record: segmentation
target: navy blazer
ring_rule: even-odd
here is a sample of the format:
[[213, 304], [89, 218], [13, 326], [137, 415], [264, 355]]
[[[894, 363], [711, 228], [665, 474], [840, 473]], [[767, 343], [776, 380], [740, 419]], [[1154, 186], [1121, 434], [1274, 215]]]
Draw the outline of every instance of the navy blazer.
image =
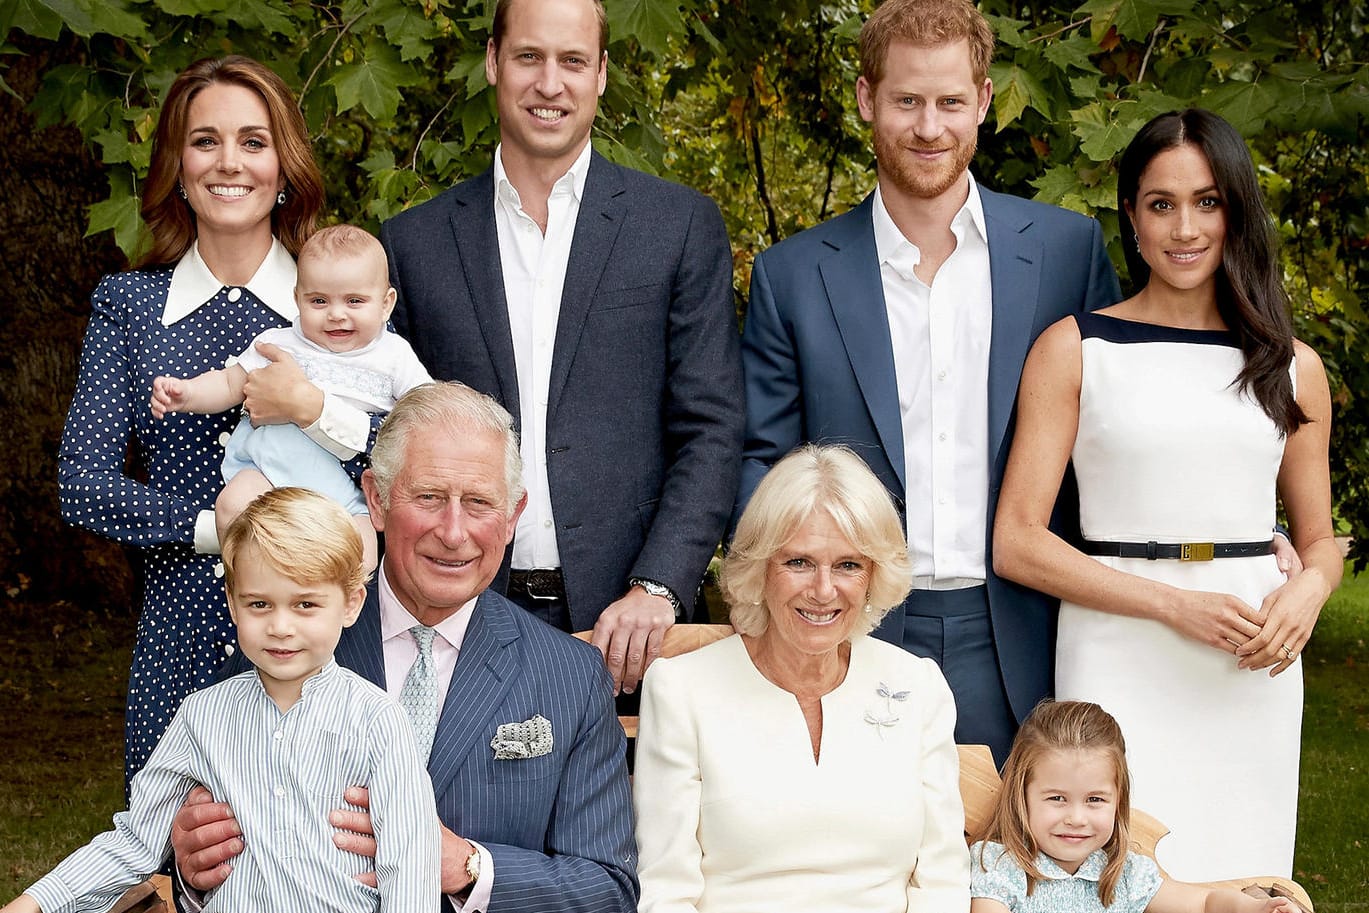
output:
[[[624, 735], [615, 713], [608, 674], [598, 650], [543, 623], [488, 589], [479, 597], [461, 649], [437, 727], [428, 766], [441, 822], [453, 831], [488, 848], [496, 870], [490, 908], [534, 913], [578, 910], [635, 911], [638, 894], [636, 860]], [[372, 582], [363, 611], [354, 625], [344, 630], [335, 654], [337, 661], [381, 687], [386, 687], [376, 586]], [[523, 760], [495, 760], [491, 742], [500, 724], [525, 721], [538, 713], [551, 721], [554, 745], [550, 754]]]
[[[663, 582], [689, 607], [730, 514], [740, 470], [743, 396], [728, 239], [717, 205], [695, 191], [611, 163], [593, 153], [571, 247], [554, 344], [547, 412], [547, 472], [570, 614], [575, 630], [591, 629], [603, 609], [624, 594], [633, 575]], [[385, 222], [381, 231], [398, 297], [392, 320], [433, 376], [464, 383], [501, 401], [522, 428], [517, 376], [495, 224], [493, 169]]]
[[[807, 441], [847, 444], [862, 456], [904, 510], [905, 464], [895, 367], [874, 236], [872, 194], [853, 210], [799, 234], [760, 254], [753, 268], [750, 303], [742, 342], [747, 404], [747, 424], [741, 487], [735, 512], [738, 516], [764, 473], [793, 447]], [[1109, 305], [1120, 299], [1120, 289], [1096, 220], [1052, 206], [989, 191], [981, 187], [993, 288], [988, 400], [990, 489], [985, 527], [988, 599], [999, 665], [1011, 706], [1019, 721], [1052, 689], [1057, 600], [997, 577], [992, 570], [993, 519], [1008, 455], [1016, 394], [1026, 354], [1039, 333], [1063, 316]], [[1065, 489], [1052, 524], [1063, 532], [1077, 531], [1077, 498]], [[903, 610], [891, 611], [874, 635], [897, 644], [902, 642]]]

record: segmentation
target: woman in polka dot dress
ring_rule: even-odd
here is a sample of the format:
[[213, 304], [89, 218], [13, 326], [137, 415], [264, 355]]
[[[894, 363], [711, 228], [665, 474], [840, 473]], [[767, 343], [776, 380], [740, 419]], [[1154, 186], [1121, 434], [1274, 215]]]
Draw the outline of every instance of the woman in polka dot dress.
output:
[[[66, 521], [144, 550], [144, 597], [130, 676], [126, 717], [126, 777], [140, 769], [185, 696], [210, 681], [234, 643], [218, 562], [212, 507], [220, 487], [224, 445], [238, 418], [235, 411], [210, 415], [178, 414], [160, 422], [152, 420], [147, 393], [158, 374], [185, 376], [220, 367], [266, 328], [288, 325], [295, 315], [293, 257], [313, 229], [323, 198], [322, 183], [297, 103], [281, 79], [256, 61], [236, 56], [196, 62], [177, 77], [167, 94], [155, 135], [141, 211], [151, 233], [151, 249], [136, 269], [106, 277], [94, 292], [77, 385], [67, 419], [59, 457], [60, 508]], [[133, 442], [146, 483], [126, 474], [124, 457]]]

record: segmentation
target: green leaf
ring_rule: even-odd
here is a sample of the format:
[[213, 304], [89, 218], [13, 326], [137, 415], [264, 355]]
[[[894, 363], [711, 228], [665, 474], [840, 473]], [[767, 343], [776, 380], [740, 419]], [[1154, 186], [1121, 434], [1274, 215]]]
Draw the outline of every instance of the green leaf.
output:
[[247, 29], [264, 29], [279, 35], [294, 36], [300, 27], [291, 17], [289, 7], [277, 0], [225, 0], [222, 9], [222, 16], [215, 17], [216, 21], [235, 24]]
[[993, 64], [990, 68], [990, 75], [995, 88], [994, 105], [997, 132], [1001, 132], [1012, 124], [1029, 106], [1049, 118], [1051, 114], [1049, 94], [1038, 78], [1025, 69], [1014, 64]]
[[[0, 8], [0, 34], [8, 34], [11, 28], [16, 28], [38, 38], [54, 41], [60, 36], [64, 23], [63, 17], [40, 0], [10, 0]], [[87, 20], [86, 25], [89, 30], [85, 34], [90, 35], [94, 25]]]
[[439, 34], [436, 24], [425, 15], [423, 6], [410, 3], [393, 2], [382, 5], [377, 3], [371, 14], [378, 20], [389, 41], [399, 47], [401, 60], [407, 61], [428, 56], [433, 48], [432, 40]]
[[1123, 100], [1110, 105], [1103, 102], [1096, 102], [1070, 113], [1074, 123], [1073, 132], [1081, 141], [1080, 150], [1096, 162], [1108, 161], [1129, 143], [1139, 125], [1134, 114], [1138, 106], [1135, 101]]
[[1037, 191], [1034, 197], [1038, 201], [1055, 204], [1068, 195], [1079, 191], [1080, 181], [1071, 165], [1055, 165], [1039, 177], [1029, 182]]
[[606, 0], [605, 4], [611, 36], [617, 36], [617, 41], [631, 36], [645, 50], [660, 57], [668, 51], [672, 38], [683, 38], [687, 33], [687, 27], [678, 0]]
[[456, 62], [445, 74], [444, 81], [450, 85], [464, 84], [467, 98], [471, 98], [489, 87], [485, 72], [486, 51], [483, 47], [477, 50], [466, 51], [459, 56]]
[[133, 182], [124, 169], [115, 169], [110, 172], [108, 181], [110, 190], [110, 197], [88, 208], [89, 222], [85, 237], [113, 229], [116, 243], [126, 256], [131, 257], [137, 245], [143, 224], [139, 212], [139, 201], [133, 189]]
[[1222, 84], [1204, 95], [1201, 100], [1203, 105], [1224, 117], [1244, 136], [1252, 136], [1261, 131], [1267, 123], [1270, 110], [1274, 104], [1275, 98], [1261, 83], [1232, 81]]
[[1013, 48], [1024, 49], [1030, 47], [1027, 36], [1023, 33], [1029, 28], [1029, 24], [1021, 20], [1004, 16], [986, 15], [985, 17], [992, 27], [1000, 45]]
[[1077, 34], [1065, 39], [1047, 43], [1042, 51], [1042, 56], [1062, 71], [1072, 68], [1092, 73], [1100, 72], [1089, 55], [1097, 50], [1094, 43], [1082, 35]]
[[1147, 37], [1155, 27], [1161, 17], [1176, 17], [1191, 14], [1194, 4], [1193, 0], [1088, 0], [1076, 11], [1081, 15], [1092, 15], [1091, 32], [1094, 42], [1100, 42], [1113, 25], [1121, 36], [1138, 41]]
[[339, 114], [361, 105], [371, 118], [384, 122], [393, 121], [401, 99], [400, 87], [416, 85], [422, 79], [410, 66], [402, 62], [393, 47], [372, 36], [357, 60], [338, 66], [326, 82], [336, 88]]
[[140, 40], [148, 37], [147, 27], [141, 15], [129, 11], [124, 0], [80, 0], [81, 4], [86, 6], [98, 32], [115, 37]]

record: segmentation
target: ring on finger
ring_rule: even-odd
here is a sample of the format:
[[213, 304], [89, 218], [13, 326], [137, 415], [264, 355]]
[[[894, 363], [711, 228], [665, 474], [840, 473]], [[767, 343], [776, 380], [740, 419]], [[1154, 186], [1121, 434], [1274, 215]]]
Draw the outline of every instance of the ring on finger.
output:
[[1287, 660], [1292, 660], [1296, 655], [1290, 647], [1286, 644], [1281, 644], [1281, 650]]

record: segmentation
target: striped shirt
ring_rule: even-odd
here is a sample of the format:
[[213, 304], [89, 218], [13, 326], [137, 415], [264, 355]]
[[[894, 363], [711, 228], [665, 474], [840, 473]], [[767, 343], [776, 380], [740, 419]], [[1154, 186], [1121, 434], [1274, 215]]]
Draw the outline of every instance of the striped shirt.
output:
[[[304, 683], [300, 700], [283, 715], [264, 690], [255, 669], [189, 695], [144, 767], [132, 781], [130, 809], [115, 815], [113, 828], [74, 853], [26, 892], [48, 913], [108, 910], [127, 888], [156, 872], [169, 857], [172, 821], [193, 786], [200, 783], [233, 808], [246, 844], [225, 884], [207, 896], [204, 911], [236, 913], [419, 911], [430, 910], [439, 891], [440, 835], [431, 784], [404, 712], [373, 684], [332, 662]], [[378, 851], [373, 860], [334, 847], [328, 811], [341, 807], [344, 788], [368, 785]], [[359, 883], [352, 876], [374, 870], [380, 890]]]

